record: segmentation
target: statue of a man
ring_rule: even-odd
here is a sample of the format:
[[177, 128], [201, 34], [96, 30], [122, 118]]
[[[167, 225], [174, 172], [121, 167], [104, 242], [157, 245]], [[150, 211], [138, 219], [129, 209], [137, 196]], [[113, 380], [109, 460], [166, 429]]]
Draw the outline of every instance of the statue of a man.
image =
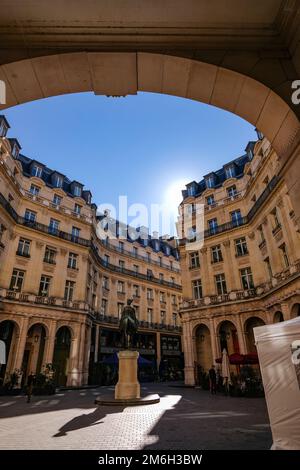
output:
[[132, 305], [131, 307], [132, 299], [128, 299], [127, 304], [123, 309], [120, 320], [119, 327], [121, 333], [122, 333], [123, 346], [126, 350], [133, 346], [133, 336], [137, 333], [138, 327], [138, 319], [137, 321], [135, 310]]

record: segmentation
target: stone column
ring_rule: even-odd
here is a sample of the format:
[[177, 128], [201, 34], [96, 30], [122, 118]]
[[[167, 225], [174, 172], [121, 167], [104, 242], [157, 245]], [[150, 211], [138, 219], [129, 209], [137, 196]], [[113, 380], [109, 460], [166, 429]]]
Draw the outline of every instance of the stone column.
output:
[[217, 339], [214, 322], [213, 318], [210, 318], [209, 323], [210, 321], [210, 337], [211, 341], [212, 355], [212, 357], [214, 365], [216, 360], [219, 356], [218, 351]]
[[185, 385], [195, 385], [195, 380], [194, 359], [192, 341], [191, 326], [189, 321], [185, 321], [183, 324], [183, 334], [184, 354], [185, 366], [184, 370], [185, 374]]
[[160, 334], [158, 331], [156, 334], [156, 347], [157, 365], [157, 370], [159, 370], [159, 366], [161, 361], [161, 347]]
[[94, 363], [97, 363], [98, 361], [99, 345], [100, 327], [97, 323], [96, 327], [95, 340], [94, 361]]
[[240, 354], [247, 354], [247, 346], [245, 334], [241, 319], [240, 315], [239, 314], [235, 315], [235, 316], [237, 331], [239, 346]]
[[281, 309], [283, 316], [283, 317], [285, 321], [291, 319], [291, 312], [288, 304], [286, 303], [281, 303], [280, 306], [281, 304]]
[[[81, 325], [76, 326], [78, 327], [73, 327], [74, 335], [71, 341], [70, 352], [70, 364], [68, 372], [67, 385], [70, 386], [78, 386], [82, 384], [82, 363], [80, 362], [81, 340]], [[84, 341], [84, 336], [83, 339]]]
[[52, 320], [50, 326], [48, 336], [46, 337], [44, 354], [43, 359], [43, 365], [46, 365], [47, 363], [51, 363], [53, 362], [53, 358], [55, 343], [56, 332], [57, 320]]
[[26, 342], [28, 330], [29, 317], [24, 317], [20, 329], [20, 333], [18, 338], [17, 339], [17, 343], [15, 359], [16, 360], [12, 361], [12, 366], [11, 370], [20, 369], [21, 369], [23, 360], [24, 353]]
[[90, 325], [86, 325], [86, 337], [84, 353], [83, 375], [83, 383], [84, 385], [88, 383], [89, 367], [90, 352], [91, 342], [91, 327]]

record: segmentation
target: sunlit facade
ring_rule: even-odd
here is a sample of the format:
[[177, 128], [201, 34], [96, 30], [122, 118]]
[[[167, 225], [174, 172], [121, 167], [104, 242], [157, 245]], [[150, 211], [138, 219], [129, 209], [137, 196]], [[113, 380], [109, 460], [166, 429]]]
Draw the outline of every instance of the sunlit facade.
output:
[[[185, 361], [185, 382], [194, 385], [197, 367], [207, 372], [216, 359], [221, 357], [222, 350], [226, 348], [229, 354], [247, 354], [256, 352], [253, 333], [253, 328], [260, 325], [287, 320], [300, 314], [300, 236], [294, 212], [285, 183], [278, 175], [279, 165], [277, 156], [266, 139], [259, 132], [257, 142], [249, 142], [242, 156], [229, 162], [219, 170], [206, 175], [202, 181], [189, 183], [183, 193], [178, 226], [180, 242], [180, 256], [182, 276], [183, 300], [181, 307]], [[196, 218], [197, 204], [204, 204], [204, 245], [193, 250], [192, 243], [199, 238], [196, 228]], [[188, 212], [192, 213], [190, 227], [184, 227]], [[185, 204], [189, 206], [187, 212], [183, 209]]]
[[140, 323], [137, 347], [157, 370], [162, 359], [175, 369], [182, 360], [181, 345], [181, 330], [178, 308], [181, 298], [181, 279], [177, 247], [174, 239], [155, 239], [149, 235], [134, 241], [123, 237], [99, 239], [97, 235], [98, 214], [90, 192], [79, 181], [72, 181], [58, 171], [50, 169], [40, 162], [22, 155], [18, 140], [5, 137], [10, 126], [4, 116], [0, 116], [0, 339], [4, 340], [8, 355], [7, 364], [1, 367], [1, 380], [6, 381], [14, 370], [22, 371], [21, 382], [25, 383], [28, 373], [41, 373], [47, 364], [52, 364], [55, 370], [55, 380], [58, 385], [76, 385], [101, 382], [99, 363], [108, 355], [119, 350], [121, 346], [118, 331], [119, 315], [128, 297], [132, 298]]

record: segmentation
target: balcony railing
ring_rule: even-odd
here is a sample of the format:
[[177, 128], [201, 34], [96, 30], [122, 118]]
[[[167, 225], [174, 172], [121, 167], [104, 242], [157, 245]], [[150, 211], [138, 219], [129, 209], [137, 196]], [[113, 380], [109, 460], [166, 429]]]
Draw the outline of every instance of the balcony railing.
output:
[[104, 248], [108, 248], [110, 250], [130, 257], [144, 261], [148, 264], [159, 266], [164, 269], [166, 269], [179, 273], [180, 271], [179, 269], [161, 262], [150, 259], [147, 257], [118, 247], [108, 242], [106, 242], [100, 241], [100, 243]]
[[156, 278], [152, 275], [143, 274], [126, 268], [121, 268], [108, 262], [101, 257], [98, 252], [95, 246], [92, 243], [91, 246], [92, 250], [99, 264], [110, 271], [128, 275], [135, 278], [158, 284], [172, 288], [181, 290], [181, 285], [171, 282], [163, 280]]
[[288, 280], [299, 276], [300, 272], [300, 261], [298, 261], [280, 273], [276, 274], [272, 279], [254, 288], [244, 290], [232, 291], [228, 294], [207, 296], [197, 300], [193, 299], [186, 300], [181, 304], [180, 308], [184, 310], [185, 309], [207, 307], [211, 305], [221, 304], [243, 300], [248, 300], [252, 298], [258, 298], [266, 294], [270, 291], [279, 287]]
[[[152, 329], [164, 331], [170, 331], [180, 333], [182, 332], [182, 327], [180, 326], [176, 326], [167, 324], [159, 323], [153, 323], [146, 321], [143, 320], [139, 321], [139, 328], [148, 329]], [[102, 322], [103, 323], [108, 323], [117, 325], [119, 323], [119, 319], [117, 316], [101, 314], [98, 314], [96, 317], [98, 321]]]
[[67, 301], [63, 299], [58, 297], [39, 295], [8, 289], [0, 288], [0, 299], [13, 300], [13, 301], [24, 302], [34, 304], [42, 304], [51, 306], [60, 307], [76, 310], [86, 311], [86, 312], [90, 310], [87, 302], [79, 301]]

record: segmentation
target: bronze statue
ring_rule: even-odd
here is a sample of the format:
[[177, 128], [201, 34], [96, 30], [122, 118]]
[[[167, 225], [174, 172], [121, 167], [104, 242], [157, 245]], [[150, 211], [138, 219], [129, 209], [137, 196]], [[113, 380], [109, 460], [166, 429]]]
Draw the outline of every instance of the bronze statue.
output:
[[123, 346], [125, 349], [129, 349], [133, 347], [133, 341], [134, 337], [137, 332], [138, 328], [138, 321], [136, 317], [135, 310], [132, 305], [131, 307], [132, 299], [127, 299], [127, 305], [123, 309], [120, 320], [119, 327], [122, 337]]

